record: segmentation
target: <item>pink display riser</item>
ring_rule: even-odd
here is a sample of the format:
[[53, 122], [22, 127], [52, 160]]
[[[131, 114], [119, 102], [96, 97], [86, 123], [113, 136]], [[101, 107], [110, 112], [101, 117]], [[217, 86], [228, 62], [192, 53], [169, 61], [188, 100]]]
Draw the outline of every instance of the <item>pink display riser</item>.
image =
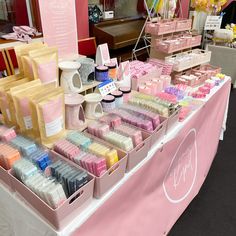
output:
[[[191, 87], [195, 87], [200, 85], [204, 83], [208, 78], [210, 78], [208, 74], [206, 73], [205, 73], [202, 75], [198, 77], [198, 79], [186, 81], [184, 81], [180, 79], [181, 77], [184, 73], [178, 73], [174, 75], [173, 76], [173, 83], [176, 84], [183, 84], [187, 85]], [[193, 69], [193, 70], [190, 70], [186, 71], [186, 75], [187, 74], [191, 73], [191, 71], [194, 73], [195, 72], [200, 72], [196, 69]]]
[[0, 183], [2, 183], [10, 192], [14, 192], [14, 190], [12, 186], [11, 178], [10, 173], [9, 175], [10, 170], [6, 170], [2, 167], [0, 165]]
[[192, 26], [192, 20], [190, 19], [180, 19], [176, 21], [176, 32], [187, 30], [190, 30]]
[[148, 33], [155, 35], [160, 35], [177, 32], [182, 31], [190, 30], [192, 25], [192, 20], [190, 19], [176, 19], [171, 21], [169, 20], [162, 20], [161, 22], [155, 23], [155, 27], [151, 26], [154, 24], [148, 22], [145, 29], [145, 32]]
[[159, 66], [155, 72], [156, 73], [152, 73], [152, 72], [143, 76], [139, 78], [131, 78], [131, 86], [132, 90], [138, 91], [138, 88], [140, 84], [145, 82], [149, 80], [149, 79], [156, 78], [160, 77], [162, 75], [163, 67]]
[[[100, 198], [110, 189], [118, 182], [123, 178], [126, 170], [127, 160], [128, 154], [120, 150], [117, 150], [119, 159], [119, 162], [105, 172], [102, 176], [98, 177], [90, 173], [90, 174], [94, 176], [95, 181], [94, 188], [94, 192], [93, 196], [96, 198]], [[54, 151], [52, 151], [50, 152], [58, 155], [58, 156], [62, 157], [62, 156]], [[68, 162], [72, 162], [73, 163], [71, 160], [68, 160]], [[108, 145], [106, 146], [110, 147], [110, 145]], [[80, 166], [78, 165], [74, 163], [75, 165]]]
[[156, 40], [156, 45], [157, 49], [163, 52], [168, 54], [178, 51], [189, 48], [190, 46], [188, 44], [188, 40], [186, 39], [182, 39], [178, 41], [180, 42], [179, 43], [173, 42], [166, 44], [165, 45], [161, 44], [162, 40]]
[[[127, 159], [126, 172], [128, 172], [131, 170], [147, 156], [149, 149], [150, 151], [151, 141], [151, 136], [149, 133], [142, 131], [143, 141], [143, 142], [138, 145], [132, 150], [128, 152], [127, 153], [128, 157]], [[97, 137], [90, 135], [91, 136], [95, 139], [118, 150], [121, 150], [121, 149], [112, 144], [109, 143]], [[140, 129], [131, 125], [128, 125], [139, 130], [141, 130]], [[124, 150], [121, 151], [125, 152], [124, 151]], [[86, 133], [88, 134], [87, 131]]]
[[[48, 223], [57, 230], [61, 230], [64, 228], [77, 216], [88, 206], [91, 201], [93, 196], [94, 184], [94, 177], [89, 174], [90, 181], [84, 186], [77, 191], [64, 202], [61, 206], [56, 209], [51, 208], [49, 205], [42, 200], [33, 192], [26, 186], [21, 182], [14, 176], [14, 171], [12, 170], [10, 171], [12, 186], [14, 191], [22, 197], [25, 201], [27, 203], [37, 211], [44, 219]], [[55, 154], [56, 155], [51, 155], [52, 160], [58, 160], [63, 159], [66, 163], [68, 160], [62, 157]], [[82, 169], [73, 163], [72, 164], [75, 168]]]
[[[218, 74], [219, 73], [221, 73], [221, 68], [216, 66], [213, 66], [209, 64], [205, 65], [203, 65], [202, 64], [201, 69], [205, 68], [206, 72], [206, 74], [208, 75], [208, 79], [209, 78]], [[194, 71], [198, 72], [199, 68], [195, 69]]]
[[[190, 39], [181, 39], [179, 44], [175, 43], [170, 43], [165, 45], [161, 44], [161, 41], [163, 40], [156, 40], [156, 50], [159, 50], [163, 52], [168, 54], [176, 52], [182, 50], [190, 48], [199, 46], [201, 43], [201, 38], [198, 37], [198, 36], [194, 36], [192, 40], [191, 38], [191, 42]], [[195, 37], [197, 37], [196, 40]]]
[[193, 36], [191, 40], [190, 46], [192, 47], [196, 47], [200, 45], [201, 43], [202, 36], [200, 35], [195, 35], [197, 36]]

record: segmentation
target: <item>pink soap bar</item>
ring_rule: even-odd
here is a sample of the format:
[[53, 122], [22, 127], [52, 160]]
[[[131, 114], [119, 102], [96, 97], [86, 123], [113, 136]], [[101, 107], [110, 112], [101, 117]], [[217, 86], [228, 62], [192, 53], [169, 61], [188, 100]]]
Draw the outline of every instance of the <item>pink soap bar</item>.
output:
[[209, 94], [210, 92], [210, 88], [207, 86], [203, 86], [198, 89], [198, 90], [203, 93], [205, 94]]
[[78, 154], [79, 156], [80, 150], [78, 147], [66, 140], [61, 140], [55, 143], [53, 148], [54, 150], [55, 151], [71, 160], [73, 160]]
[[11, 128], [8, 128], [4, 126], [0, 126], [0, 140], [5, 141], [3, 142], [8, 142], [13, 139], [17, 136], [15, 130]]
[[133, 142], [133, 145], [136, 146], [142, 142], [143, 141], [142, 136], [142, 134], [140, 130], [137, 130], [133, 128], [129, 127], [126, 125], [122, 125], [120, 126], [115, 128], [114, 130], [128, 137], [131, 137]]
[[106, 172], [107, 168], [106, 162], [105, 158], [98, 158], [93, 164], [95, 171], [95, 173], [94, 174], [99, 177], [101, 176]]
[[195, 98], [205, 98], [206, 96], [207, 95], [199, 91], [196, 92], [192, 93], [192, 97]]
[[99, 138], [103, 138], [110, 130], [110, 129], [109, 125], [105, 124], [101, 125], [98, 129], [98, 136]]

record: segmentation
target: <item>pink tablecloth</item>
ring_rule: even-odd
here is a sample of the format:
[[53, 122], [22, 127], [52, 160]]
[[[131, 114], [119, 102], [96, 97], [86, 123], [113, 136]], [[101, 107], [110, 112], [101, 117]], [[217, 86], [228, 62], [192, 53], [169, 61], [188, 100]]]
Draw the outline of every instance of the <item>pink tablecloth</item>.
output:
[[188, 121], [175, 138], [168, 142], [140, 169], [101, 207], [95, 213], [88, 221], [75, 231], [73, 235], [92, 236], [108, 236], [112, 235], [121, 236], [145, 236], [143, 235], [154, 236], [164, 235], [169, 232], [171, 228], [192, 200], [198, 193], [207, 175], [217, 150], [222, 125], [230, 88], [230, 81], [227, 81], [217, 93], [213, 95], [207, 103]]

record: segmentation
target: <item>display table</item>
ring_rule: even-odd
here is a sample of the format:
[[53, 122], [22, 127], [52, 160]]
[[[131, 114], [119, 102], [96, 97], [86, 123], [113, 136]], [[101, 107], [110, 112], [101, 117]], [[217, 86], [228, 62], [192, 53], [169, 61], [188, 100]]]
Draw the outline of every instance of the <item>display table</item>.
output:
[[176, 125], [164, 138], [161, 142], [156, 144], [149, 152], [148, 156], [137, 166], [130, 172], [102, 198], [98, 200], [94, 199], [88, 207], [65, 228], [60, 232], [56, 232], [29, 207], [24, 202], [16, 193], [11, 193], [0, 184], [0, 235], [38, 236], [69, 235], [95, 236], [96, 235], [106, 236], [110, 235], [123, 236], [129, 236], [131, 235], [142, 236], [146, 234], [156, 236], [167, 234], [171, 228], [193, 199], [198, 193], [207, 175], [217, 150], [219, 139], [222, 132], [225, 128], [231, 80], [229, 76], [222, 85], [213, 89], [210, 96], [204, 100], [204, 104], [199, 109], [194, 112], [183, 122]]

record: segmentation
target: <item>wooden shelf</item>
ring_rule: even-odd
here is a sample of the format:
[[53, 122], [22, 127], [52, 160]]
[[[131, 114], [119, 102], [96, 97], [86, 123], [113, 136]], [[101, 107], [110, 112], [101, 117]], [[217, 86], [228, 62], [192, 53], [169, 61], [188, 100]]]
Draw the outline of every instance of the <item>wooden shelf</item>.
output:
[[93, 92], [95, 89], [101, 82], [95, 81], [92, 83], [87, 85], [83, 85], [83, 89], [78, 93], [83, 94], [85, 94], [83, 95], [87, 94], [88, 91], [90, 93]]

